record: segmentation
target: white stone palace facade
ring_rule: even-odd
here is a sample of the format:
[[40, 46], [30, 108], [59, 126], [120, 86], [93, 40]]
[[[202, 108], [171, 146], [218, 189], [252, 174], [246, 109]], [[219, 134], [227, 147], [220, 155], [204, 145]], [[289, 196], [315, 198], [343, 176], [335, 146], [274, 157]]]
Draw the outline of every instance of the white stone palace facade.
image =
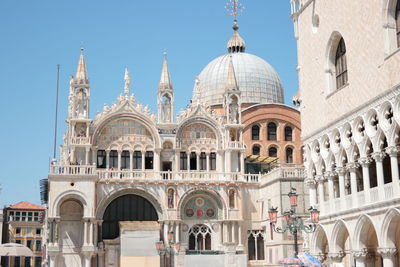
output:
[[[49, 188], [48, 211], [48, 263], [50, 267], [77, 266], [160, 266], [156, 243], [161, 240], [166, 245], [180, 243], [181, 248], [174, 247], [173, 266], [204, 266], [211, 264], [216, 267], [229, 266], [275, 266], [279, 259], [293, 253], [293, 237], [272, 233], [267, 220], [269, 207], [289, 207], [288, 193], [293, 186], [300, 195], [298, 212], [305, 215], [308, 195], [304, 193], [304, 171], [302, 165], [299, 110], [283, 104], [283, 90], [279, 77], [272, 67], [261, 58], [245, 52], [245, 43], [238, 33], [238, 27], [235, 22], [233, 35], [228, 44], [228, 53], [217, 58], [206, 67], [196, 80], [190, 105], [175, 117], [174, 112], [174, 90], [165, 56], [163, 62], [161, 78], [156, 95], [158, 105], [157, 116], [150, 112], [149, 108], [137, 102], [131, 91], [131, 80], [126, 69], [124, 91], [111, 106], [105, 105], [103, 111], [90, 120], [89, 114], [90, 98], [96, 92], [90, 88], [83, 51], [80, 56], [77, 72], [70, 82], [68, 125], [61, 148], [60, 158], [52, 163], [48, 178]], [[259, 172], [246, 171], [246, 164], [257, 167]], [[168, 240], [168, 233], [173, 233], [172, 240]]]
[[318, 207], [321, 211], [321, 225], [310, 239], [309, 249], [312, 253], [331, 266], [362, 266], [388, 267], [399, 266], [400, 230], [399, 144], [400, 121], [400, 0], [340, 1], [292, 0], [292, 15], [298, 47], [298, 63], [302, 125], [302, 137], [305, 148], [305, 166], [307, 170], [306, 183], [309, 189], [311, 205]]

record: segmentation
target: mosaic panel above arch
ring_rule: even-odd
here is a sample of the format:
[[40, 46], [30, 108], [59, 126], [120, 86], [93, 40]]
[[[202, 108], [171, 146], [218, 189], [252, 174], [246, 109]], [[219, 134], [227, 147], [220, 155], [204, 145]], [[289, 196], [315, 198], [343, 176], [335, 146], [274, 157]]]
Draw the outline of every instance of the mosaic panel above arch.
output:
[[218, 219], [221, 214], [222, 214], [222, 210], [219, 206], [217, 201], [209, 193], [205, 192], [199, 192], [192, 196], [185, 202], [181, 211], [181, 218], [189, 220], [207, 220]]
[[107, 148], [114, 144], [118, 145], [123, 144], [127, 144], [134, 145], [139, 143], [145, 145], [151, 145], [154, 143], [153, 138], [150, 132], [146, 126], [138, 121], [132, 119], [122, 118], [112, 121], [104, 126], [97, 137], [96, 142], [98, 146], [103, 148]]
[[181, 133], [179, 137], [179, 140], [182, 148], [187, 148], [193, 145], [216, 145], [217, 143], [217, 138], [215, 133], [211, 128], [204, 124], [200, 123], [194, 123], [184, 128]]

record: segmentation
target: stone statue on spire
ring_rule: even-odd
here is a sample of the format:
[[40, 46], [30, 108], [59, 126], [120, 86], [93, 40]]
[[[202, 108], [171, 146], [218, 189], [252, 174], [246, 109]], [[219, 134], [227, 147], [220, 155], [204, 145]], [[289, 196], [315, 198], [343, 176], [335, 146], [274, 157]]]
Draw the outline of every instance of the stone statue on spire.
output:
[[130, 91], [131, 79], [129, 75], [129, 72], [127, 68], [125, 68], [124, 80], [125, 80], [124, 92], [124, 96], [127, 97], [129, 97]]

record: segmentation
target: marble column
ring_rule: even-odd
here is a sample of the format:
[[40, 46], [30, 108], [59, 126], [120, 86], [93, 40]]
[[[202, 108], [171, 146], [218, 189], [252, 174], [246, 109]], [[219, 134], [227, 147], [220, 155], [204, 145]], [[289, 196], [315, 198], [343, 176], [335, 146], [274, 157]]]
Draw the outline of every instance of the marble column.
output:
[[90, 147], [86, 147], [85, 161], [85, 165], [89, 165], [89, 157]]
[[331, 202], [333, 201], [335, 197], [334, 192], [334, 178], [335, 176], [333, 172], [331, 171], [326, 171], [324, 174], [328, 181], [328, 191], [329, 201]]
[[160, 170], [160, 155], [161, 151], [162, 150], [158, 149], [154, 151], [153, 168], [153, 169], [155, 172], [159, 172]]
[[365, 194], [365, 202], [368, 203], [370, 199], [369, 191], [370, 189], [370, 179], [369, 166], [372, 161], [369, 157], [364, 157], [359, 159], [359, 163], [360, 163], [362, 167], [363, 179], [363, 186]]
[[344, 198], [345, 194], [345, 179], [346, 169], [343, 167], [337, 167], [336, 170], [337, 174], [338, 172], [339, 180], [339, 188], [340, 198]]
[[231, 167], [231, 151], [229, 150], [225, 152], [225, 171], [226, 173], [230, 173], [232, 172]]
[[88, 253], [84, 255], [85, 261], [85, 267], [91, 267], [91, 263], [92, 255], [91, 253]]
[[210, 153], [207, 153], [206, 156], [206, 169], [207, 173], [210, 172]]
[[57, 255], [53, 253], [49, 253], [49, 266], [47, 267], [55, 267], [57, 266], [56, 261], [57, 263], [56, 258], [57, 260]]
[[187, 171], [190, 172], [190, 154], [192, 153], [188, 152], [186, 153], [187, 155]]
[[121, 163], [121, 157], [122, 151], [119, 150], [117, 151], [118, 155], [118, 170], [121, 170], [121, 166], [122, 168]]
[[106, 150], [106, 168], [109, 169], [110, 167], [110, 150]]
[[358, 167], [359, 167], [359, 164], [355, 162], [350, 162], [352, 163], [348, 163], [347, 166], [346, 166], [350, 173], [350, 177], [351, 189], [352, 198], [353, 206], [357, 206], [358, 202], [357, 204], [357, 176], [356, 172]]
[[233, 243], [237, 242], [236, 241], [235, 234], [235, 230], [236, 222], [232, 221], [234, 222], [231, 222], [231, 240], [229, 240]]
[[142, 171], [145, 171], [145, 157], [146, 151], [141, 151], [141, 165], [142, 165], [141, 167]]
[[133, 155], [134, 151], [129, 151], [129, 166], [130, 164], [129, 169], [131, 171], [133, 171]]
[[178, 172], [180, 171], [180, 151], [175, 151], [175, 170], [173, 171]]
[[390, 156], [391, 166], [392, 181], [394, 189], [394, 195], [398, 195], [400, 193], [399, 176], [398, 157], [398, 155], [400, 147], [398, 146], [391, 146], [393, 147], [389, 147], [386, 149], [386, 153]]
[[395, 248], [378, 248], [378, 253], [382, 256], [383, 262], [383, 267], [397, 267], [397, 261], [395, 256], [397, 253], [397, 249]]
[[356, 263], [356, 267], [367, 267], [367, 260], [366, 262], [368, 251], [367, 253], [367, 249], [365, 249], [361, 251], [356, 251], [352, 252], [353, 256], [354, 259]]
[[245, 164], [244, 153], [242, 150], [240, 153], [240, 170], [243, 175], [245, 172]]
[[321, 210], [323, 209], [324, 197], [325, 192], [324, 191], [324, 177], [321, 175], [317, 175], [315, 179], [316, 179], [318, 186], [318, 195], [319, 209]]
[[199, 171], [200, 171], [200, 153], [196, 153], [196, 170]]
[[87, 246], [88, 244], [88, 233], [87, 220], [85, 217], [83, 220], [83, 229], [84, 227], [83, 231], [84, 229], [83, 234], [83, 246]]
[[378, 187], [379, 187], [383, 188], [384, 182], [384, 177], [383, 164], [383, 160], [386, 155], [385, 153], [381, 152], [376, 152], [372, 154], [372, 156], [374, 159], [376, 163], [377, 181]]
[[307, 178], [305, 181], [306, 184], [309, 188], [309, 192], [310, 204], [313, 208], [317, 203], [317, 198], [316, 181], [315, 182], [314, 178]]

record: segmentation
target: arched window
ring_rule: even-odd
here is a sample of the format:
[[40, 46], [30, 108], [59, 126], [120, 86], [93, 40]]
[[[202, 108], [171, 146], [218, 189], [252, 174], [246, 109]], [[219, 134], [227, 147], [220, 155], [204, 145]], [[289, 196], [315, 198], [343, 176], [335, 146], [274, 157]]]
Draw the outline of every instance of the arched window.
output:
[[123, 151], [121, 155], [121, 169], [129, 169], [130, 167], [130, 152], [128, 151]]
[[277, 140], [277, 127], [275, 123], [271, 122], [269, 122], [267, 127], [268, 129], [268, 140], [273, 140], [271, 141]]
[[252, 128], [252, 140], [259, 140], [260, 134], [260, 127], [257, 125], [253, 125]]
[[291, 127], [290, 126], [286, 126], [284, 130], [285, 137], [285, 141], [293, 141], [293, 131]]
[[397, 42], [397, 46], [400, 47], [400, 0], [398, 0], [397, 3], [396, 8], [396, 12], [395, 16], [396, 24]]
[[168, 207], [169, 209], [174, 208], [174, 189], [170, 188], [169, 190], [168, 188]]
[[205, 225], [201, 224], [197, 225], [194, 225], [189, 231], [189, 250], [196, 250], [198, 251], [211, 250], [211, 232], [210, 228]]
[[209, 162], [210, 160], [209, 165], [210, 163], [210, 169], [211, 171], [215, 171], [216, 169], [216, 154], [215, 152], [211, 152], [210, 155]]
[[252, 155], [260, 155], [260, 146], [258, 145], [254, 145], [252, 149]]
[[336, 52], [335, 62], [336, 78], [336, 88], [339, 89], [346, 85], [348, 81], [347, 67], [346, 52], [346, 48], [345, 43], [343, 38], [341, 38], [338, 44], [338, 46]]
[[109, 159], [109, 167], [112, 168], [118, 168], [118, 152], [116, 150], [112, 150], [111, 152], [110, 150]]
[[105, 150], [98, 150], [97, 153], [97, 168], [106, 168], [106, 154]]
[[134, 151], [133, 156], [133, 169], [142, 169], [142, 155], [141, 151]]
[[293, 149], [289, 147], [287, 148], [286, 149], [286, 163], [293, 163]]
[[186, 152], [180, 152], [180, 170], [187, 170], [187, 156]]
[[200, 157], [200, 170], [206, 170], [206, 162], [207, 164], [206, 157], [207, 159], [206, 154], [205, 152], [201, 152]]
[[154, 155], [152, 151], [147, 151], [145, 154], [145, 169], [153, 169], [153, 161]]
[[191, 152], [190, 157], [190, 170], [197, 170], [197, 156], [196, 152]]
[[248, 237], [248, 250], [249, 260], [263, 260], [265, 259], [264, 252], [264, 241], [263, 234], [264, 236], [264, 231], [260, 230], [254, 230], [249, 232]]
[[229, 208], [233, 209], [234, 207], [235, 209], [235, 191], [234, 189], [230, 189], [229, 192]]
[[268, 153], [269, 157], [277, 157], [277, 148], [275, 147], [270, 147], [268, 151]]

